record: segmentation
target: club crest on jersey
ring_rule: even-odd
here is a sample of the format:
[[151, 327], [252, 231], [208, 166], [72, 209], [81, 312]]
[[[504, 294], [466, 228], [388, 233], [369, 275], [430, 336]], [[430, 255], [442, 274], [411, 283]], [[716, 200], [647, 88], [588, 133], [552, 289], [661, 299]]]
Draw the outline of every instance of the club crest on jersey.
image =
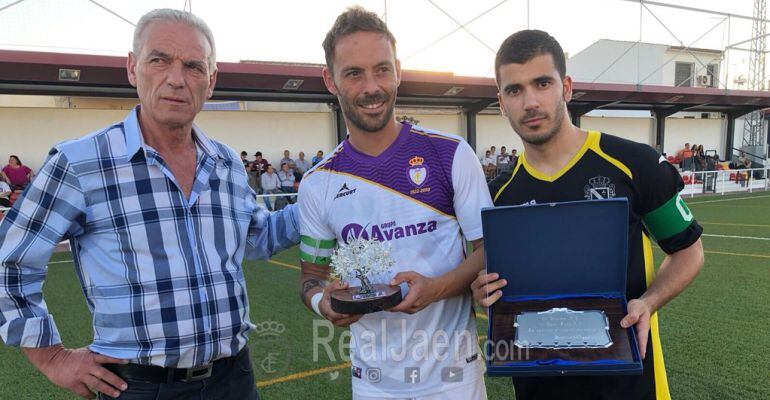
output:
[[584, 186], [584, 198], [588, 200], [607, 199], [615, 197], [615, 185], [611, 182], [610, 178], [599, 175], [589, 179], [588, 184]]
[[427, 165], [424, 165], [424, 157], [416, 156], [411, 158], [408, 162], [410, 166], [408, 170], [408, 175], [411, 182], [417, 187], [421, 187], [425, 182], [427, 178], [428, 173], [428, 169]]

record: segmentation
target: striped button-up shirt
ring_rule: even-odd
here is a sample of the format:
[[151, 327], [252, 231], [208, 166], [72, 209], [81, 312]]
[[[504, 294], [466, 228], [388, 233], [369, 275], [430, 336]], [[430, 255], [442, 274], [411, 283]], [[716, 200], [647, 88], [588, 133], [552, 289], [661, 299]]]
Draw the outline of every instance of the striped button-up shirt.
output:
[[139, 109], [134, 109], [124, 121], [79, 139], [56, 145], [36, 178], [0, 224], [0, 336], [9, 346], [44, 347], [62, 342], [53, 319], [43, 299], [41, 290], [52, 251], [61, 240], [69, 239], [79, 280], [93, 316], [94, 336], [90, 350], [136, 363], [185, 368], [200, 365], [235, 354], [246, 344], [248, 332], [253, 329], [242, 268], [242, 258], [262, 259], [299, 242], [297, 215], [293, 207], [272, 215], [257, 205], [242, 163], [232, 149], [205, 137], [196, 126], [192, 131], [197, 150], [195, 181], [189, 198], [185, 195], [159, 153], [143, 141], [137, 118]]

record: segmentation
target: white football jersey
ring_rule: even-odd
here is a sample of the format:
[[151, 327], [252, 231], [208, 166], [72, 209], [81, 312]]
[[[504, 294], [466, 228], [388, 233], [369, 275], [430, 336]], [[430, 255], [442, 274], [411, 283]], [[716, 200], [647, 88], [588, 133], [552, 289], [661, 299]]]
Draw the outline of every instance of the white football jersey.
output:
[[[302, 260], [327, 265], [335, 243], [347, 242], [351, 238], [362, 237], [386, 242], [395, 261], [391, 275], [373, 277], [372, 283], [388, 283], [397, 272], [414, 271], [428, 277], [441, 276], [457, 267], [465, 258], [465, 242], [482, 238], [480, 210], [493, 205], [481, 167], [472, 149], [462, 138], [405, 124], [394, 143], [379, 156], [373, 157], [359, 152], [346, 140], [304, 176], [299, 189], [300, 225], [303, 238], [300, 247]], [[366, 315], [351, 326], [351, 353], [353, 390], [357, 395], [383, 397], [415, 397], [437, 393], [475, 382], [483, 377], [484, 366], [478, 343], [470, 292], [437, 302], [412, 315], [385, 311]], [[402, 284], [404, 297], [408, 288]], [[359, 286], [355, 279], [350, 286]]]

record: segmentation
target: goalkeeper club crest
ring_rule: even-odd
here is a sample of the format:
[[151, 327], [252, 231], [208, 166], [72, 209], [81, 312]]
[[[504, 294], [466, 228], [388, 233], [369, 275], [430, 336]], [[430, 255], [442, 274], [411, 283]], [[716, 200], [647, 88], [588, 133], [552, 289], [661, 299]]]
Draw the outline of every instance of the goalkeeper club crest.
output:
[[584, 186], [584, 197], [586, 200], [607, 199], [614, 198], [616, 194], [615, 191], [615, 186], [608, 177], [604, 177], [599, 175], [589, 179], [588, 184]]
[[428, 171], [427, 165], [424, 165], [424, 158], [417, 156], [410, 158], [409, 163], [408, 176], [410, 180], [416, 187], [420, 187], [424, 184], [427, 179]]

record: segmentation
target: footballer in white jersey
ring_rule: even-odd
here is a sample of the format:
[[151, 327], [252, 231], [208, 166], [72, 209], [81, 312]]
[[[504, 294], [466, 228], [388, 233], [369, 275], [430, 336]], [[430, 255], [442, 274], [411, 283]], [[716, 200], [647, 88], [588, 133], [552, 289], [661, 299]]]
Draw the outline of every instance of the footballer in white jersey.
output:
[[[404, 124], [396, 139], [384, 152], [375, 157], [359, 152], [346, 140], [304, 176], [300, 189], [301, 258], [304, 262], [328, 266], [334, 245], [359, 237], [387, 242], [395, 262], [393, 273], [414, 271], [427, 277], [438, 277], [456, 268], [465, 258], [465, 242], [482, 238], [480, 210], [492, 204], [482, 170], [471, 147], [459, 137]], [[412, 398], [456, 391], [464, 385], [483, 385], [484, 364], [479, 349], [471, 296], [468, 292], [435, 302], [413, 314], [383, 311], [366, 315], [350, 326], [352, 337], [351, 343], [352, 383], [354, 396], [386, 398]], [[389, 283], [393, 276], [385, 276], [371, 283]], [[409, 288], [402, 284], [405, 296]]]

